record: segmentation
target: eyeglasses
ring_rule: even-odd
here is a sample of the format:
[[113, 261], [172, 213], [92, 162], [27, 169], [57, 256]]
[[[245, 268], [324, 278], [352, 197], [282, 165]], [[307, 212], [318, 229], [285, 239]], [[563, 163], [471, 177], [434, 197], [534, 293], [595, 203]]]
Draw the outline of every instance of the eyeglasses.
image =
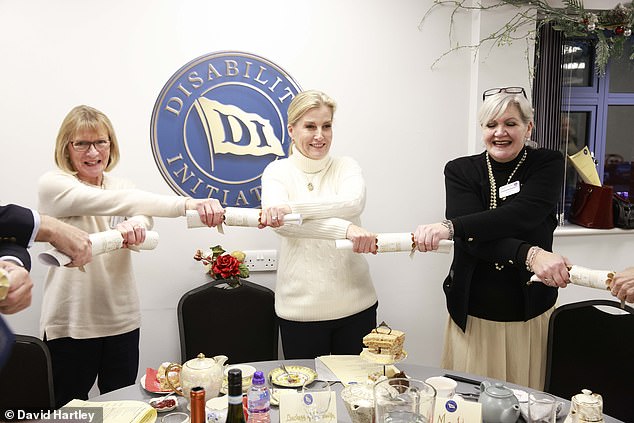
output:
[[483, 101], [488, 97], [499, 93], [516, 94], [522, 94], [526, 99], [527, 97], [524, 88], [520, 87], [505, 87], [503, 88], [494, 88], [486, 90], [483, 93]]
[[70, 143], [74, 150], [78, 152], [85, 152], [89, 150], [93, 145], [97, 151], [104, 151], [110, 148], [110, 140], [98, 140], [96, 141], [74, 141]]

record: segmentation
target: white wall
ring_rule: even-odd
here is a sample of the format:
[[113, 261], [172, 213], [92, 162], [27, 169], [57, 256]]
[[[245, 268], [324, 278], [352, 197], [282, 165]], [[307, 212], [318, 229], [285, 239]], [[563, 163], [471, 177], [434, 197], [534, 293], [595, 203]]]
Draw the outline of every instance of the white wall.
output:
[[[106, 2], [79, 0], [0, 0], [0, 79], [4, 82], [0, 108], [1, 167], [5, 181], [0, 201], [37, 207], [36, 180], [53, 165], [53, 148], [58, 127], [66, 113], [76, 104], [89, 104], [106, 112], [114, 123], [122, 149], [122, 161], [114, 173], [131, 179], [141, 188], [163, 194], [172, 193], [153, 161], [149, 138], [150, 116], [156, 97], [168, 78], [188, 61], [206, 53], [223, 50], [243, 50], [266, 57], [286, 69], [302, 87], [323, 89], [338, 101], [333, 154], [354, 156], [366, 171], [368, 198], [363, 225], [376, 232], [412, 232], [418, 224], [440, 220], [444, 213], [443, 165], [450, 159], [482, 150], [474, 115], [482, 90], [491, 86], [529, 85], [523, 45], [500, 48], [474, 61], [468, 52], [451, 53], [433, 71], [430, 64], [448, 48], [449, 7], [437, 8], [419, 29], [418, 24], [433, 0], [284, 0], [225, 2], [206, 0], [110, 0]], [[270, 232], [244, 228], [228, 228], [223, 236], [212, 230], [186, 230], [183, 219], [156, 219], [155, 229], [162, 235], [158, 249], [137, 255], [135, 264], [143, 315], [140, 370], [179, 358], [176, 306], [180, 295], [206, 281], [201, 265], [191, 258], [195, 249], [221, 243], [227, 250], [278, 248], [278, 239]], [[450, 255], [418, 254], [411, 260], [405, 253], [368, 256], [380, 300], [379, 319], [408, 332], [406, 345], [411, 363], [438, 365], [446, 314], [441, 285], [450, 263]], [[597, 247], [585, 238], [562, 241], [561, 249], [572, 258], [590, 258], [595, 266], [622, 268], [631, 257], [624, 253], [615, 258], [610, 236]], [[500, 9], [493, 14], [457, 14], [454, 40], [465, 45], [510, 13]], [[37, 334], [45, 269], [35, 263], [32, 273], [36, 285], [33, 306], [8, 319], [13, 329], [18, 333]], [[262, 273], [251, 276], [252, 280], [274, 288], [275, 273]], [[34, 256], [45, 247], [39, 244], [31, 250]], [[248, 310], [235, 310], [240, 319]]]

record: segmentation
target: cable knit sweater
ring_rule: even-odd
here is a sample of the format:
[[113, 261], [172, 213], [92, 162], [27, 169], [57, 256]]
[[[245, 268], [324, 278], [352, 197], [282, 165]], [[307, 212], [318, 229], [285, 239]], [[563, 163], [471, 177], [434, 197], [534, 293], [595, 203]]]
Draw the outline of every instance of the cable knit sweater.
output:
[[[140, 306], [132, 266], [130, 249], [123, 249], [96, 256], [85, 267], [85, 273], [75, 268], [51, 267], [46, 278], [40, 324], [40, 332], [50, 340], [63, 337], [80, 339], [110, 336], [125, 333], [140, 327]], [[111, 216], [123, 216], [142, 224], [149, 230], [153, 224], [152, 218], [145, 216], [175, 217], [184, 215], [186, 197], [158, 195], [135, 189], [129, 181], [104, 174], [102, 188], [83, 183], [73, 175], [60, 171], [52, 171], [42, 176], [39, 181], [39, 211], [92, 233], [110, 230]]]
[[[282, 237], [275, 292], [275, 305], [278, 316], [292, 321], [321, 321], [346, 317], [369, 308], [377, 299], [367, 263], [363, 255], [336, 249], [334, 239], [345, 239], [348, 226], [352, 223], [361, 227], [360, 215], [365, 205], [365, 186], [361, 169], [355, 160], [347, 157], [335, 158], [327, 157], [321, 160], [314, 160], [307, 158], [297, 151], [288, 158], [269, 163], [262, 176], [262, 207], [288, 203], [294, 213], [300, 213], [304, 220], [302, 225], [285, 225], [275, 230]], [[309, 182], [314, 188], [311, 192], [308, 188]]]

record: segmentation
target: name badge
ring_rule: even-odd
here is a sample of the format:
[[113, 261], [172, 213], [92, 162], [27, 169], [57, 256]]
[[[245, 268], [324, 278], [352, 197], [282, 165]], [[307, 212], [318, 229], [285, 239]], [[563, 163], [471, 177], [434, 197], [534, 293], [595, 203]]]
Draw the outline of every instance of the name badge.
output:
[[519, 181], [515, 181], [515, 182], [505, 185], [499, 188], [499, 196], [500, 198], [504, 198], [517, 193], [520, 191], [520, 183]]

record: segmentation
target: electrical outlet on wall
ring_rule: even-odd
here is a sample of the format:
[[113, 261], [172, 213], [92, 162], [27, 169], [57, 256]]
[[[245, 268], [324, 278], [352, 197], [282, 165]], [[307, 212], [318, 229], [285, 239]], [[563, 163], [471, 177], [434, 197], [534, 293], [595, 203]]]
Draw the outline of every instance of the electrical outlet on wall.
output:
[[277, 250], [245, 250], [244, 252], [246, 256], [244, 262], [250, 272], [274, 271], [277, 270]]

